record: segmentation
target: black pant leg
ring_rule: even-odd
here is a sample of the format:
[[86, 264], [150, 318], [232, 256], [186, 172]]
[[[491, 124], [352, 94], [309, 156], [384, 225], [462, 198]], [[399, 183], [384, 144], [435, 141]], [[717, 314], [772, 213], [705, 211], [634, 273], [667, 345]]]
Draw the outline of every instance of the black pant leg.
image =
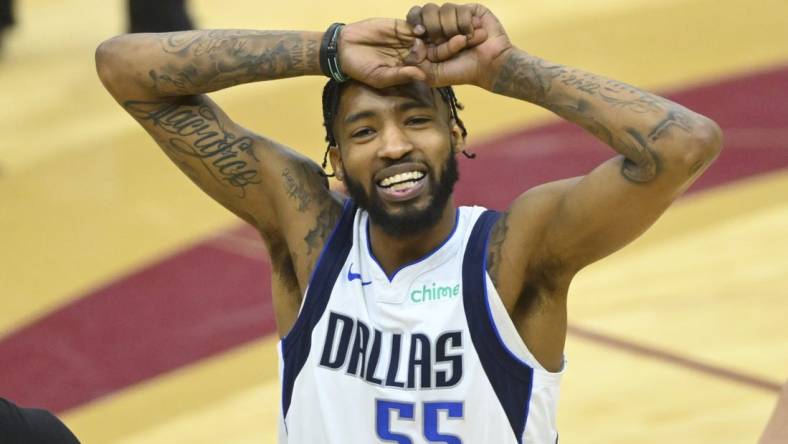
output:
[[13, 13], [13, 0], [0, 0], [0, 31], [6, 28], [11, 26], [15, 23]]
[[186, 10], [186, 0], [128, 0], [129, 24], [129, 32], [162, 32], [179, 31], [193, 29], [193, 24]]

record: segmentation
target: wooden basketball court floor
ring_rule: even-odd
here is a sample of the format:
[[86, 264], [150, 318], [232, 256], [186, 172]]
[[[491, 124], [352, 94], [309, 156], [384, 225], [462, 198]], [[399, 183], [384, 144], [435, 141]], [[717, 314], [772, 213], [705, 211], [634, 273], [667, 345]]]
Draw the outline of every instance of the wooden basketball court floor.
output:
[[[93, 67], [93, 51], [100, 41], [124, 29], [123, 2], [98, 0], [29, 0], [18, 3], [19, 23], [0, 62], [0, 395], [24, 405], [52, 408], [85, 443], [274, 443], [279, 391], [266, 255], [250, 229], [204, 196], [179, 173], [102, 89]], [[488, 3], [519, 46], [549, 59], [578, 66], [667, 94], [721, 122], [727, 149], [705, 177], [640, 240], [579, 274], [570, 291], [570, 330], [559, 420], [562, 443], [754, 443], [788, 372], [788, 4], [783, 0], [592, 0], [532, 1], [496, 0]], [[458, 200], [502, 208], [513, 196], [541, 181], [583, 173], [611, 154], [591, 139], [532, 106], [462, 86], [457, 93], [468, 108], [463, 113], [478, 160], [462, 161]], [[247, 85], [214, 96], [241, 123], [318, 158], [323, 150], [319, 95], [322, 79], [313, 78]], [[352, 21], [372, 16], [403, 16], [410, 2], [200, 0], [189, 3], [200, 27], [321, 30], [334, 21]]]

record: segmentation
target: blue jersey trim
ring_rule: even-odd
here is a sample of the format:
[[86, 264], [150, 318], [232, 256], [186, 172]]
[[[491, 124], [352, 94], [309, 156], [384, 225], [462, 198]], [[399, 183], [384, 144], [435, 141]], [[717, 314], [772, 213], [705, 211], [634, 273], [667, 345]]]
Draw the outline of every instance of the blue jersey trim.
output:
[[435, 248], [420, 258], [403, 265], [394, 271], [391, 276], [387, 274], [372, 251], [370, 234], [369, 231], [369, 226], [370, 222], [367, 218], [366, 231], [366, 236], [368, 253], [371, 258], [384, 274], [390, 283], [391, 283], [397, 274], [404, 269], [417, 264], [427, 259], [436, 253], [447, 243], [452, 239], [457, 229], [459, 222], [460, 208], [456, 209], [454, 226], [448, 236]]
[[486, 375], [506, 415], [518, 444], [522, 444], [522, 439], [527, 419], [533, 381], [533, 368], [514, 355], [503, 342], [492, 318], [487, 296], [486, 275], [486, 259], [490, 232], [500, 214], [489, 210], [481, 215], [474, 226], [467, 245], [463, 261], [463, 303], [472, 341]]
[[353, 244], [353, 223], [356, 211], [356, 206], [349, 198], [345, 203], [341, 216], [325, 244], [311, 275], [309, 284], [301, 310], [292, 329], [282, 340], [282, 353], [284, 364], [282, 383], [282, 414], [285, 419], [289, 408], [296, 378], [305, 364], [311, 345], [311, 333], [325, 311], [333, 288]]

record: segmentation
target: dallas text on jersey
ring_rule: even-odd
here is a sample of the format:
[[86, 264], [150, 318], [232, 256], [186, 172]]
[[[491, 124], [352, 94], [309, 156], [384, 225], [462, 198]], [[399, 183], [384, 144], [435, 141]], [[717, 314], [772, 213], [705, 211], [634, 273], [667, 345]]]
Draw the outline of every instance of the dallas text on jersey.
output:
[[[413, 333], [406, 335], [398, 333], [385, 333], [377, 329], [372, 329], [361, 321], [332, 311], [329, 316], [327, 333], [320, 360], [320, 366], [334, 370], [345, 370], [348, 375], [355, 376], [369, 383], [389, 387], [413, 389], [444, 388], [452, 387], [458, 384], [462, 378], [463, 366], [463, 335], [461, 331], [450, 331], [442, 333], [434, 340], [424, 333]], [[405, 354], [401, 352], [404, 338], [409, 345], [406, 364], [407, 372], [403, 379], [397, 377]], [[382, 357], [389, 362], [381, 362], [381, 352], [385, 341], [389, 355]]]

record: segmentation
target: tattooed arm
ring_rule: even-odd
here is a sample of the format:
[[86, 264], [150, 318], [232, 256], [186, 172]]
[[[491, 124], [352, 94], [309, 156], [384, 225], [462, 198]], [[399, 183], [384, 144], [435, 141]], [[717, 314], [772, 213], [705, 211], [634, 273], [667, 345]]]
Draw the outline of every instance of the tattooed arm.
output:
[[326, 179], [320, 176], [320, 168], [307, 158], [286, 147], [237, 125], [204, 93], [241, 83], [319, 73], [317, 53], [321, 33], [218, 30], [214, 31], [194, 31], [160, 34], [133, 34], [116, 37], [103, 43], [96, 52], [97, 69], [102, 82], [127, 112], [144, 127], [165, 153], [192, 181], [218, 202], [257, 228], [267, 243], [276, 275], [282, 291], [301, 294], [316, 256], [312, 250], [320, 249], [323, 240], [307, 236], [312, 229], [325, 233], [334, 222], [340, 206], [339, 199], [330, 193]]
[[[585, 176], [546, 184], [527, 191], [515, 200], [493, 229], [488, 250], [488, 271], [497, 289], [531, 351], [549, 369], [561, 367], [566, 325], [566, 296], [571, 278], [582, 267], [617, 250], [644, 232], [665, 210], [709, 165], [721, 150], [721, 132], [714, 122], [675, 103], [618, 81], [539, 59], [513, 46], [497, 18], [484, 5], [457, 5], [412, 7], [407, 20], [429, 43], [426, 58], [418, 63], [432, 85], [473, 84], [495, 93], [526, 101], [551, 110], [567, 120], [579, 125], [604, 142], [620, 155], [602, 164]], [[464, 33], [473, 46], [457, 53], [434, 46], [450, 39]], [[523, 164], [524, 173], [528, 174], [528, 164]]]
[[[539, 105], [584, 128], [621, 155], [603, 164], [583, 178], [572, 179], [536, 190], [527, 197], [539, 193], [551, 196], [555, 206], [542, 237], [546, 257], [560, 262], [573, 271], [619, 248], [643, 232], [681, 192], [685, 190], [713, 160], [721, 148], [721, 132], [714, 122], [675, 103], [621, 82], [540, 59], [513, 46], [497, 18], [484, 5], [457, 5], [412, 7], [407, 20], [414, 26], [421, 25], [425, 31], [420, 34], [430, 42], [439, 43], [450, 39], [473, 24], [477, 29], [467, 34], [475, 45], [458, 53], [431, 48], [419, 66], [428, 74], [428, 82], [434, 85], [470, 83], [493, 92]], [[516, 201], [510, 213], [510, 225], [520, 212]], [[457, 24], [446, 24], [446, 17], [456, 17]]]
[[541, 190], [554, 197], [554, 206], [543, 235], [543, 256], [558, 259], [571, 274], [586, 265], [620, 248], [641, 234], [661, 215], [671, 202], [690, 186], [717, 156], [721, 148], [721, 132], [714, 122], [678, 104], [621, 82], [579, 70], [548, 62], [513, 48], [506, 54], [490, 85], [490, 91], [531, 102], [549, 109], [565, 119], [581, 126], [620, 154], [596, 168], [586, 176], [549, 185]]
[[[175, 164], [208, 194], [231, 211], [258, 228], [269, 247], [277, 277], [282, 278], [281, 286], [302, 293], [321, 248], [338, 217], [342, 198], [331, 193], [318, 165], [290, 149], [241, 127], [231, 120], [205, 93], [244, 83], [306, 75], [320, 75], [318, 52], [323, 32], [218, 30], [154, 34], [133, 34], [116, 37], [101, 44], [96, 53], [98, 75], [111, 94], [148, 132]], [[414, 36], [403, 21], [374, 19], [348, 25], [342, 33], [340, 58], [345, 71], [357, 79], [379, 86], [406, 81], [421, 74], [417, 68], [404, 66], [403, 59], [409, 54]]]

